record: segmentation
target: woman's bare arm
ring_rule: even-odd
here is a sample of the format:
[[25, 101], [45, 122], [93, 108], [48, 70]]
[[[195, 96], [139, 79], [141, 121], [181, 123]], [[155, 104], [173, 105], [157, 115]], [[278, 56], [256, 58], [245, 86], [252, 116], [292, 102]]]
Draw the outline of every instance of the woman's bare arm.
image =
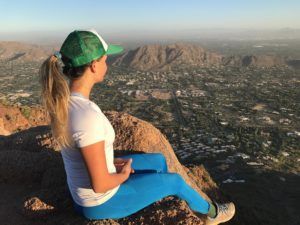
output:
[[122, 183], [128, 179], [128, 174], [122, 173], [110, 174], [107, 167], [105, 153], [104, 149], [105, 147], [104, 140], [96, 143], [80, 148], [81, 153], [85, 162], [90, 178], [92, 187], [95, 193], [103, 193], [117, 186]]

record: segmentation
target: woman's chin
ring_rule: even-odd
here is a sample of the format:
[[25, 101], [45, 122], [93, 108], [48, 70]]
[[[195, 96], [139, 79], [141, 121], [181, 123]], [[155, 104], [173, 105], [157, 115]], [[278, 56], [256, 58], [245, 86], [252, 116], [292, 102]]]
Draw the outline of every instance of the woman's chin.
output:
[[104, 81], [104, 79], [100, 79], [102, 80], [99, 80], [95, 83], [100, 83]]

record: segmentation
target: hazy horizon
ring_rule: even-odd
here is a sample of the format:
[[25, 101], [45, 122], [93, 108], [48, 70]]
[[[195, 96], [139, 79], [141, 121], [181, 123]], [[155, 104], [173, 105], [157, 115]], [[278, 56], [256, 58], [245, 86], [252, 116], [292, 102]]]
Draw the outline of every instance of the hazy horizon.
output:
[[[300, 39], [300, 29], [283, 28], [281, 29], [271, 29], [267, 30], [263, 29], [200, 29], [178, 30], [158, 31], [160, 30], [137, 30], [126, 33], [124, 32], [102, 32], [101, 34], [106, 41], [110, 42], [118, 43], [120, 44], [136, 42], [147, 43], [181, 42], [200, 42], [204, 40], [236, 40], [240, 41], [245, 40], [296, 40]], [[59, 45], [70, 31], [30, 31], [26, 32], [8, 32], [6, 33], [0, 32], [0, 41], [15, 41], [33, 44], [50, 45]]]
[[230, 39], [247, 38], [251, 39], [268, 38], [299, 38], [300, 28], [300, 1], [294, 0], [283, 1], [279, 0], [265, 1], [254, 0], [250, 1], [230, 0], [225, 1], [221, 0], [202, 1], [190, 0], [185, 1], [175, 0], [157, 1], [159, 0], [145, 1], [129, 0], [125, 1], [113, 0], [108, 2], [87, 0], [83, 2], [67, 0], [63, 1], [53, 0], [49, 2], [32, 0], [22, 1], [13, 0], [9, 1], [0, 0], [0, 6], [2, 10], [0, 17], [0, 41], [18, 41], [47, 44], [60, 43], [68, 33], [76, 29], [95, 28], [107, 41], [124, 42], [140, 40], [151, 41], [158, 39], [174, 41], [207, 38], [218, 38], [222, 37]]

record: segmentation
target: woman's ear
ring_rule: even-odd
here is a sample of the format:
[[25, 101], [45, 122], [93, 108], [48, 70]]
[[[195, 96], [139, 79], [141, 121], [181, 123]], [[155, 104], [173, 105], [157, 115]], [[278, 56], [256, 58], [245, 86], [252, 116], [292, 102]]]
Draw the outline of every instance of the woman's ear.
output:
[[96, 71], [96, 63], [97, 63], [95, 59], [94, 62], [93, 60], [90, 66], [91, 72], [95, 73]]

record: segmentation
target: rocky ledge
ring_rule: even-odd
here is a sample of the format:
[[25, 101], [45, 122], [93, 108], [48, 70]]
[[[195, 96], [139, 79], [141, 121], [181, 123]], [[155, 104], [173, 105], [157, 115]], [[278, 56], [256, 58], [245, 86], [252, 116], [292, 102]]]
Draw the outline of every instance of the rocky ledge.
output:
[[[175, 196], [168, 196], [123, 219], [115, 220], [88, 220], [76, 214], [73, 209], [71, 198], [67, 188], [66, 177], [60, 152], [55, 150], [48, 119], [42, 108], [29, 108], [30, 113], [24, 114], [24, 110], [19, 107], [0, 105], [0, 197], [2, 204], [0, 204], [0, 220], [4, 224], [101, 224], [108, 224], [173, 224], [203, 224], [203, 219], [195, 216], [184, 201]], [[164, 154], [167, 160], [169, 171], [179, 173], [185, 180], [189, 184], [206, 198], [212, 198], [220, 200], [224, 200], [215, 184], [203, 166], [189, 164], [183, 166], [177, 158], [169, 142], [161, 132], [151, 124], [125, 113], [109, 111], [104, 112], [113, 125], [116, 134], [116, 138], [114, 143], [115, 157], [133, 153], [145, 153], [160, 152]]]

